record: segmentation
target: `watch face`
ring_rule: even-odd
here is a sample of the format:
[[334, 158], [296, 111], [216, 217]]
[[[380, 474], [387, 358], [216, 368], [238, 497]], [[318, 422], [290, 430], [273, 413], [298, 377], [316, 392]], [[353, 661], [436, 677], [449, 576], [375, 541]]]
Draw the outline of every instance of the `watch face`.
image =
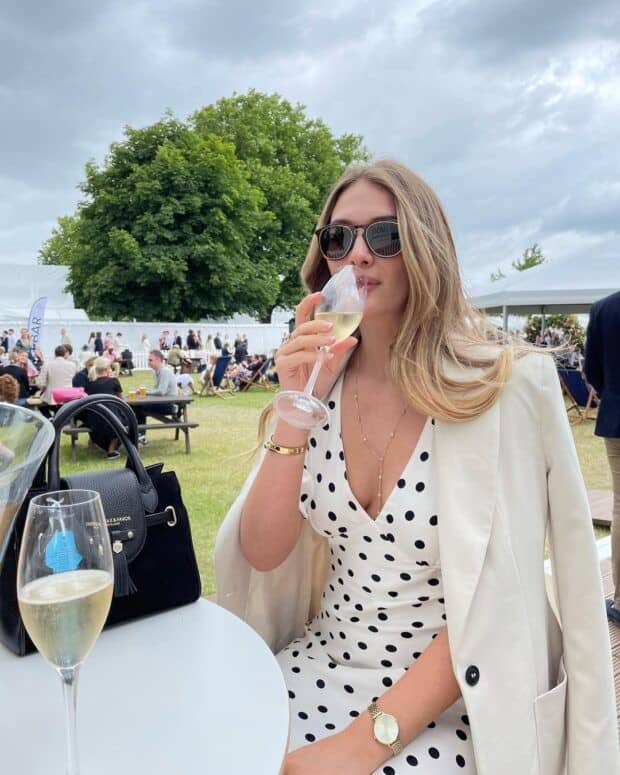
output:
[[375, 719], [374, 726], [374, 736], [381, 744], [389, 745], [393, 743], [397, 740], [399, 733], [399, 729], [397, 721], [395, 717], [388, 714], [383, 713]]

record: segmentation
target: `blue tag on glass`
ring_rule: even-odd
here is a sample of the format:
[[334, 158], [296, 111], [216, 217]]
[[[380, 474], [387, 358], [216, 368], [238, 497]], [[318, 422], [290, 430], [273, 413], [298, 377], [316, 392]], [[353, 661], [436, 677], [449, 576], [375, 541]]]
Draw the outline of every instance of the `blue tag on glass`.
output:
[[77, 548], [73, 531], [61, 531], [59, 530], [54, 533], [45, 550], [45, 559], [47, 566], [57, 573], [75, 570], [79, 567], [82, 557]]

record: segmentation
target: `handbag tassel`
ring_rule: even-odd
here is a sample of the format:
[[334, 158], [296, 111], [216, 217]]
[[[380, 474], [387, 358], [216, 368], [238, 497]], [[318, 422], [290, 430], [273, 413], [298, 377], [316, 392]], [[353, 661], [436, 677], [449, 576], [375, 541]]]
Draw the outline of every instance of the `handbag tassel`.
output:
[[131, 578], [125, 553], [122, 551], [113, 551], [114, 569], [114, 597], [121, 597], [126, 596], [136, 593], [137, 589]]

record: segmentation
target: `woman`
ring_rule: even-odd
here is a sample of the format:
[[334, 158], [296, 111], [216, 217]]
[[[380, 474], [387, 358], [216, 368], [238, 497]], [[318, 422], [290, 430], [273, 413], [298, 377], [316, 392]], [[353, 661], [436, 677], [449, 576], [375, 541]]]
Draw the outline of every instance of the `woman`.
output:
[[[332, 348], [314, 392], [328, 401], [329, 423], [308, 433], [273, 417], [270, 442], [220, 530], [216, 550], [218, 601], [251, 623], [275, 650], [287, 684], [291, 705], [291, 741], [284, 769], [285, 775], [349, 775], [464, 772], [485, 775], [548, 775], [619, 772], [611, 661], [596, 548], [585, 493], [553, 363], [550, 357], [502, 342], [465, 300], [450, 229], [437, 196], [421, 179], [397, 163], [386, 161], [349, 169], [331, 192], [301, 271], [309, 294], [297, 307], [295, 332], [278, 350], [276, 360], [281, 388], [302, 390], [320, 345]], [[311, 318], [326, 279], [349, 263], [369, 292], [358, 336], [335, 343], [329, 325]], [[557, 618], [547, 598], [543, 560], [547, 528], [554, 568]]]
[[[122, 386], [116, 377], [111, 376], [111, 368], [110, 361], [103, 357], [98, 357], [94, 361], [89, 374], [89, 380], [86, 386], [86, 391], [89, 395], [100, 394], [114, 395], [122, 398]], [[107, 453], [107, 459], [111, 460], [120, 458], [119, 445], [119, 440], [106, 422], [93, 411], [86, 409], [82, 414], [84, 421], [91, 430], [90, 437], [93, 442]]]
[[147, 334], [143, 332], [141, 339], [141, 347], [147, 357], [151, 350], [153, 349]]

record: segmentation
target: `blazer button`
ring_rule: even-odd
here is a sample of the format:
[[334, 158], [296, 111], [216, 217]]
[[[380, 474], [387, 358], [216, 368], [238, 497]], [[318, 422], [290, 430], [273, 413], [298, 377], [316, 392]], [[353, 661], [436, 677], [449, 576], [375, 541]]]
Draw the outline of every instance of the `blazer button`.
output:
[[474, 665], [472, 665], [467, 668], [465, 675], [465, 680], [469, 686], [475, 686], [478, 682], [480, 677], [480, 673], [478, 667]]

